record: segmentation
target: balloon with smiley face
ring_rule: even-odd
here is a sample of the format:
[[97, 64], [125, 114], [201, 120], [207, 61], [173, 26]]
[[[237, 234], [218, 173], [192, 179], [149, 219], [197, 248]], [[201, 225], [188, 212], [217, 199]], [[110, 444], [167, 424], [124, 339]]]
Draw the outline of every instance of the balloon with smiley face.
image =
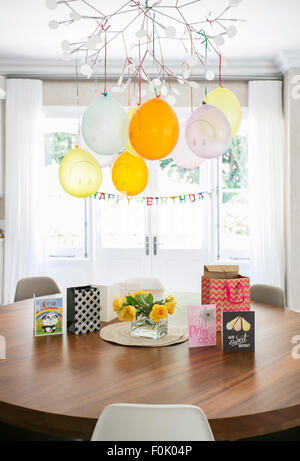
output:
[[201, 106], [191, 115], [186, 124], [186, 139], [188, 146], [193, 153], [199, 157], [209, 159], [215, 158], [225, 153], [227, 150], [230, 144], [232, 136], [230, 123], [225, 115], [217, 108], [213, 106], [205, 104]]
[[102, 171], [96, 159], [88, 152], [75, 146], [76, 147], [67, 153], [61, 163], [59, 173], [60, 182], [65, 191], [71, 195], [77, 197], [88, 197], [98, 191], [102, 181]]

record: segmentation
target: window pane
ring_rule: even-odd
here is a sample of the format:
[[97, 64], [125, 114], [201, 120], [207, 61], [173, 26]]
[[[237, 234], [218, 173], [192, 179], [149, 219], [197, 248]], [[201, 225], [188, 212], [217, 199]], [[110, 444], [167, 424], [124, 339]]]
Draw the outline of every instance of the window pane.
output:
[[47, 217], [46, 240], [47, 252], [48, 256], [75, 257], [86, 257], [85, 208], [85, 199], [81, 199], [71, 196], [64, 191], [59, 181], [59, 166], [65, 154], [75, 146], [76, 142], [76, 136], [71, 133], [51, 133], [45, 135], [44, 139], [45, 145], [45, 160], [46, 170], [45, 179], [47, 191], [46, 196]]
[[248, 205], [248, 197], [247, 192], [223, 192], [222, 197], [222, 211], [221, 244], [222, 251], [226, 252], [231, 251], [230, 255], [233, 257], [244, 256], [248, 256], [249, 252], [249, 244]]
[[[157, 183], [155, 188], [160, 196], [164, 196], [181, 195], [180, 199], [176, 199], [174, 204], [171, 198], [164, 204], [157, 206], [154, 211], [157, 213], [157, 228], [154, 232], [159, 235], [159, 244], [161, 249], [202, 249], [207, 243], [207, 225], [202, 225], [207, 220], [207, 205], [210, 200], [198, 200], [198, 193], [206, 189], [202, 178], [203, 166], [201, 168], [189, 169], [179, 167], [171, 157], [160, 161], [158, 171]], [[191, 201], [196, 198], [195, 202]]]
[[242, 136], [238, 135], [234, 137], [228, 150], [222, 157], [222, 185], [223, 189], [237, 189], [241, 188], [244, 189], [248, 187], [248, 135]]
[[116, 198], [108, 200], [108, 196], [105, 200], [96, 201], [95, 206], [101, 208], [99, 218], [101, 222], [101, 242], [102, 248], [121, 248], [140, 249], [144, 248], [144, 243], [146, 231], [145, 203], [132, 198], [129, 205], [126, 196], [122, 196], [114, 187], [112, 181], [111, 167], [102, 169], [103, 174], [103, 178], [101, 186], [101, 190], [119, 196], [119, 202]]

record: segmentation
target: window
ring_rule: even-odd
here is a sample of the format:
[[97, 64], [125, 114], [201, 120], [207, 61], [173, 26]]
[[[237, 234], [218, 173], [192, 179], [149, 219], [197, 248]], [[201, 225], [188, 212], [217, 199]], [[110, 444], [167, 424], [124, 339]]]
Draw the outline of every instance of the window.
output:
[[59, 182], [59, 166], [65, 154], [75, 146], [76, 142], [76, 137], [74, 133], [56, 131], [44, 134], [45, 158], [45, 168], [46, 172], [45, 176], [46, 188], [47, 225], [46, 230], [46, 246], [47, 256], [51, 258], [59, 257], [68, 258], [83, 258], [87, 257], [86, 222], [87, 206], [86, 199], [79, 199], [66, 194]]
[[249, 214], [248, 201], [248, 147], [247, 120], [245, 116], [241, 128], [238, 134], [234, 137], [228, 151], [218, 160], [218, 169], [219, 215], [218, 255], [219, 259], [248, 259], [250, 251], [249, 244], [249, 225], [248, 218]]

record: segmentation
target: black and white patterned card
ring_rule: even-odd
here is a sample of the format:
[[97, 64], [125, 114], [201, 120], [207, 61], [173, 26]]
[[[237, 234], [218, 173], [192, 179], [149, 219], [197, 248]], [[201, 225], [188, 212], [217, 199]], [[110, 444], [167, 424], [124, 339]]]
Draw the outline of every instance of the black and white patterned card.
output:
[[234, 312], [223, 312], [223, 324], [222, 333], [223, 351], [229, 352], [232, 351], [255, 351], [255, 312], [250, 311], [244, 312], [236, 311]]

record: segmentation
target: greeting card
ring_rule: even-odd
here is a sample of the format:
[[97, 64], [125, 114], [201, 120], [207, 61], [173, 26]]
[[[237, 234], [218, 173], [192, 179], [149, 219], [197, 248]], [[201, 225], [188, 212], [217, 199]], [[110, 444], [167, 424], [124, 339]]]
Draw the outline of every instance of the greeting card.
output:
[[254, 351], [255, 347], [255, 312], [250, 311], [248, 312], [223, 312], [223, 327], [222, 334], [223, 350], [226, 351]]
[[189, 326], [189, 347], [216, 346], [216, 305], [200, 305], [198, 306], [188, 306]]
[[39, 298], [34, 300], [34, 315], [35, 335], [40, 336], [62, 334], [63, 330], [63, 297], [55, 297], [45, 297]]

